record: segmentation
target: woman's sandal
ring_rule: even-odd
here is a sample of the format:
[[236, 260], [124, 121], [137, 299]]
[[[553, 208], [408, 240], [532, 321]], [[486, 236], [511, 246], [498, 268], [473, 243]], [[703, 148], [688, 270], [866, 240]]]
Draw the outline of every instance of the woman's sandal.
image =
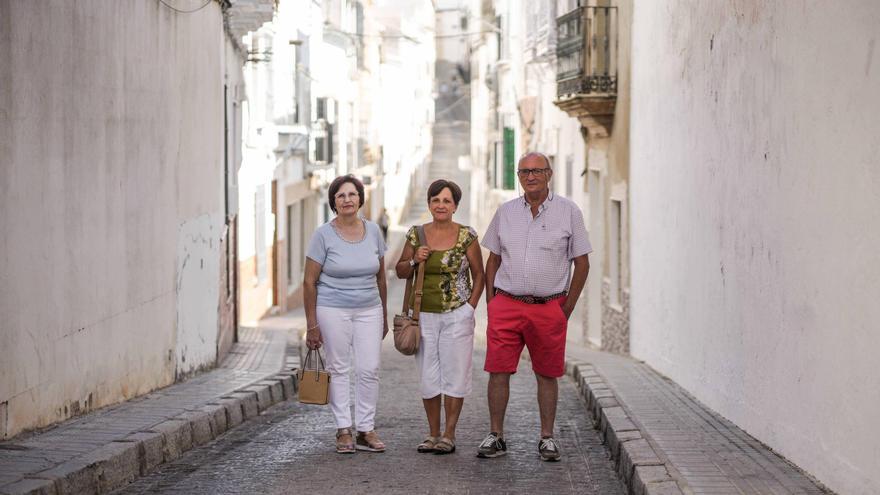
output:
[[379, 438], [376, 432], [374, 430], [369, 432], [358, 432], [356, 439], [355, 449], [359, 450], [381, 453], [385, 451], [385, 445]]
[[[355, 446], [352, 440], [352, 431], [348, 428], [345, 428], [337, 430], [336, 435], [336, 452], [342, 454], [351, 454], [355, 453]], [[348, 437], [348, 441], [343, 441], [339, 439], [346, 436]]]
[[447, 437], [441, 437], [439, 441], [434, 445], [434, 455], [442, 455], [454, 453], [456, 448], [454, 440]]
[[433, 453], [435, 450], [435, 446], [438, 441], [438, 437], [434, 436], [428, 436], [417, 446], [417, 452], [422, 453]]

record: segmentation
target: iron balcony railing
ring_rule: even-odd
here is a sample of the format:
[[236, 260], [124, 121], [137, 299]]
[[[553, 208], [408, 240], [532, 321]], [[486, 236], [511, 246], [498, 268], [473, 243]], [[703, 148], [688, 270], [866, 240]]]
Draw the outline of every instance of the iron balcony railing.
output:
[[561, 97], [582, 94], [615, 95], [617, 90], [617, 7], [580, 6], [575, 9], [557, 18], [557, 96]]

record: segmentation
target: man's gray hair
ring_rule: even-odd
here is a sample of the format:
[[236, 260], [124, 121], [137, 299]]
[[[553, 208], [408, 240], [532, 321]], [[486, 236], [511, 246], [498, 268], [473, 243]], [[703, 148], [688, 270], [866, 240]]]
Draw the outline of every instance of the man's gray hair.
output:
[[531, 157], [539, 157], [544, 160], [547, 168], [553, 169], [551, 163], [548, 157], [544, 154], [540, 152], [535, 151], [531, 151], [523, 154], [519, 159], [517, 163], [518, 166], [524, 160]]

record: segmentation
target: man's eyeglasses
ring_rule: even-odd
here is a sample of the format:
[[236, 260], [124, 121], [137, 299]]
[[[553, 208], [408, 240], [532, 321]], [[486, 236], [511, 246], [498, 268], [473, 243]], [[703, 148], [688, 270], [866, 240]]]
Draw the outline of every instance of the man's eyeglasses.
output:
[[536, 177], [542, 177], [551, 169], [547, 168], [534, 168], [532, 169], [518, 169], [517, 172], [518, 176], [522, 178], [527, 178], [531, 173]]

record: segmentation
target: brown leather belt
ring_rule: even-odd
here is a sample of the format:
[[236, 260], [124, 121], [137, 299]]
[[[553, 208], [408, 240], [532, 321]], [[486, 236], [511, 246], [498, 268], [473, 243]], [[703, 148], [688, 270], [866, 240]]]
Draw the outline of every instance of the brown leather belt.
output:
[[495, 288], [495, 293], [496, 295], [500, 294], [520, 302], [528, 304], [544, 304], [548, 302], [567, 295], [565, 291], [547, 296], [544, 297], [527, 295], [515, 295], [503, 290], [499, 288]]

